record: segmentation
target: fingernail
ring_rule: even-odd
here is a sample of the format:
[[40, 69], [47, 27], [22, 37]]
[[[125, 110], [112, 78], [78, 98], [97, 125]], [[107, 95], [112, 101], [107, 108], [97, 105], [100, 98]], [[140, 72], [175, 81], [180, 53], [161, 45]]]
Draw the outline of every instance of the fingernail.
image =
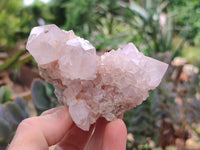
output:
[[48, 115], [53, 113], [58, 110], [57, 106], [56, 108], [53, 108], [43, 112], [41, 115], [42, 116]]
[[57, 107], [44, 112], [44, 113], [41, 114], [41, 117], [54, 117], [62, 119], [68, 116], [68, 114], [67, 110], [65, 106], [59, 106], [61, 107]]

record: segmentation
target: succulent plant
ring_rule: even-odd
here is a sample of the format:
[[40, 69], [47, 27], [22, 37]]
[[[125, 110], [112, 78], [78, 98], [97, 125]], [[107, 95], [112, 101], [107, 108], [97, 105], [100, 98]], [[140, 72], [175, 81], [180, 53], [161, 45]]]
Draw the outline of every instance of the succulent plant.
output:
[[148, 146], [149, 139], [150, 140], [156, 141], [159, 129], [156, 125], [156, 120], [158, 113], [162, 113], [160, 112], [155, 112], [157, 111], [154, 107], [153, 103], [155, 103], [153, 98], [152, 97], [153, 93], [151, 90], [150, 95], [150, 97], [140, 105], [129, 111], [125, 112], [123, 119], [125, 122], [127, 127], [128, 133], [130, 133], [133, 135], [134, 141], [129, 140], [129, 138], [128, 137], [127, 144], [127, 150], [131, 150], [135, 148], [138, 149], [147, 149], [152, 148]]
[[[12, 96], [11, 90], [6, 86], [4, 86], [0, 88], [0, 150], [5, 150], [8, 144], [11, 140], [14, 134], [17, 127], [22, 120], [29, 117], [29, 113], [24, 99], [19, 97], [15, 98], [12, 102], [11, 99], [11, 94]], [[56, 106], [58, 103], [56, 97], [54, 93], [54, 87], [50, 84], [47, 82], [43, 83], [43, 82], [39, 80], [35, 80], [33, 83], [32, 88], [32, 96], [33, 102], [37, 111], [38, 115], [44, 111], [51, 108]]]
[[0, 150], [4, 150], [12, 138], [16, 129], [20, 122], [29, 116], [28, 110], [26, 108], [26, 104], [24, 99], [19, 97], [18, 97], [13, 101], [8, 101], [3, 104], [0, 104]]
[[32, 99], [35, 106], [36, 110], [39, 116], [43, 111], [44, 111], [49, 109], [55, 107], [58, 103], [57, 99], [54, 93], [54, 89], [53, 85], [47, 82], [43, 83], [42, 81], [37, 79], [33, 82], [31, 92], [32, 90]]
[[10, 100], [11, 99], [11, 95], [12, 95], [11, 91], [7, 86], [4, 86], [0, 87], [0, 104], [2, 104]]
[[[148, 148], [152, 148], [149, 143], [153, 141], [154, 146], [159, 146], [165, 148], [170, 145], [175, 145], [179, 147], [184, 147], [186, 141], [189, 137], [191, 130], [200, 138], [200, 132], [198, 128], [198, 124], [200, 123], [200, 100], [199, 96], [200, 90], [200, 72], [190, 75], [187, 80], [179, 79], [179, 76], [172, 79], [172, 75], [180, 68], [170, 66], [167, 74], [165, 80], [163, 80], [159, 87], [150, 93], [150, 97], [143, 104], [124, 114], [124, 120], [126, 124], [128, 129], [128, 133], [133, 135], [134, 141], [128, 141], [127, 146], [127, 150], [135, 148], [139, 150], [139, 146], [145, 146]], [[185, 72], [182, 72], [176, 76], [178, 76], [182, 73], [183, 74]], [[177, 139], [179, 140], [179, 143], [176, 143]], [[145, 150], [145, 147], [141, 148]]]

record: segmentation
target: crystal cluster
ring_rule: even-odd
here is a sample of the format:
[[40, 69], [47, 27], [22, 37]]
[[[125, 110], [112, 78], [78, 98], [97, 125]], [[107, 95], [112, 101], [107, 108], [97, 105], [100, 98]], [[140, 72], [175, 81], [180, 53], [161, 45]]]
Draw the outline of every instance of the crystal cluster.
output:
[[89, 130], [90, 125], [96, 122], [99, 117], [103, 117], [109, 121], [116, 119], [116, 118], [127, 110], [132, 108], [139, 104], [148, 97], [148, 90], [153, 89], [159, 85], [163, 76], [167, 69], [168, 65], [164, 63], [143, 55], [144, 54], [138, 51], [134, 44], [130, 43], [122, 49], [112, 50], [101, 56], [97, 56], [95, 47], [87, 41], [77, 36], [71, 31], [65, 31], [60, 29], [55, 25], [46, 25], [44, 26], [34, 27], [31, 32], [27, 44], [27, 49], [37, 62], [42, 76], [48, 81], [54, 85], [56, 95], [61, 103], [68, 106], [71, 117], [78, 127], [84, 130]]

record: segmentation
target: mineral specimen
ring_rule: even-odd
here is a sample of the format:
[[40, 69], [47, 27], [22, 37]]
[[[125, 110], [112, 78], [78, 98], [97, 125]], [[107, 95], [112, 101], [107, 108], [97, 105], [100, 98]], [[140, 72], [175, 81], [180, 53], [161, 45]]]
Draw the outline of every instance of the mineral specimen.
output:
[[90, 125], [96, 122], [99, 117], [103, 117], [109, 121], [113, 120], [123, 113], [127, 110], [132, 108], [139, 104], [148, 97], [148, 90], [153, 89], [159, 85], [164, 74], [167, 69], [168, 65], [164, 63], [143, 55], [143, 53], [139, 52], [135, 46], [131, 43], [121, 49], [110, 51], [101, 56], [97, 56], [95, 48], [87, 41], [77, 36], [71, 31], [60, 30], [56, 25], [46, 25], [44, 26], [34, 27], [31, 32], [27, 44], [27, 49], [37, 62], [42, 76], [48, 81], [54, 85], [57, 97], [61, 103], [68, 106], [71, 117], [78, 127], [84, 130], [89, 130]]

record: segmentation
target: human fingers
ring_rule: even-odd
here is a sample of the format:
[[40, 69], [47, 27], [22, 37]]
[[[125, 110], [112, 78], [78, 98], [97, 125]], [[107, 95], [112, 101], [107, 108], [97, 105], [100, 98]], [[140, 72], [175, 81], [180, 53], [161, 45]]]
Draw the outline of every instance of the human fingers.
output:
[[61, 107], [54, 108], [42, 114], [41, 116], [28, 118], [21, 122], [17, 129], [16, 133], [11, 143], [8, 148], [8, 150], [35, 150], [39, 150], [48, 149], [48, 147], [57, 143], [63, 138], [66, 133], [70, 128], [72, 126], [73, 122], [69, 114], [68, 109], [64, 106], [59, 106]]
[[87, 144], [85, 149], [88, 150], [102, 150], [102, 144], [104, 135], [104, 131], [106, 126], [108, 122], [109, 121], [107, 121], [103, 118], [101, 118], [97, 120], [96, 125], [94, 132], [89, 141]]
[[72, 128], [68, 131], [64, 138], [59, 143], [56, 147], [55, 150], [75, 150], [79, 149], [80, 150], [84, 149], [85, 145], [87, 144], [88, 140], [90, 137], [94, 129], [95, 124], [91, 126], [89, 131], [84, 131], [79, 128], [74, 124]]
[[103, 141], [102, 146], [102, 150], [125, 150], [126, 148], [127, 131], [126, 127], [124, 123], [121, 119], [116, 119], [118, 120], [115, 120], [111, 122], [107, 123], [104, 133]]

